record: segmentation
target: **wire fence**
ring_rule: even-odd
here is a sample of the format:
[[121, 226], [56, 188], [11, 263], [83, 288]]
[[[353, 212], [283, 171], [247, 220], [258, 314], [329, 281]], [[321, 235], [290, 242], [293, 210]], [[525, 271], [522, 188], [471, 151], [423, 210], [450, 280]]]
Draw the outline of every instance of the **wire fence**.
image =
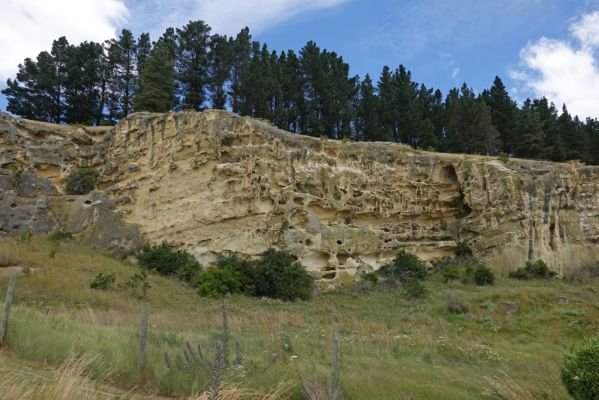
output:
[[[165, 394], [198, 393], [217, 393], [225, 387], [239, 384], [240, 378], [249, 381], [269, 381], [263, 377], [276, 369], [275, 376], [288, 371], [294, 358], [294, 343], [288, 334], [282, 331], [268, 343], [248, 333], [241, 335], [237, 329], [233, 334], [229, 325], [230, 309], [223, 303], [208, 323], [193, 315], [154, 308], [143, 289], [137, 300], [127, 305], [120, 305], [118, 310], [94, 308], [83, 304], [77, 307], [51, 308], [46, 306], [26, 303], [12, 304], [15, 295], [20, 292], [16, 276], [11, 276], [5, 293], [3, 311], [0, 321], [0, 341], [18, 356], [26, 359], [58, 364], [76, 355], [90, 359], [88, 368], [94, 377], [113, 382], [124, 388], [151, 387]], [[337, 331], [334, 341], [332, 382], [339, 382], [339, 336]], [[328, 346], [313, 349], [315, 354], [329, 353]]]

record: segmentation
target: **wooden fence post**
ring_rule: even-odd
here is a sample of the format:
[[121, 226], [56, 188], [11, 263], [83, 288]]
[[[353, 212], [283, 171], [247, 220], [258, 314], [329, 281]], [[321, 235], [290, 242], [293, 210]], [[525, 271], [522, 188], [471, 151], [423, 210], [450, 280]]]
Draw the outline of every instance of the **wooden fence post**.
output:
[[8, 324], [13, 298], [14, 290], [16, 283], [16, 275], [10, 275], [9, 280], [6, 297], [4, 305], [2, 317], [0, 321], [0, 344], [3, 344], [7, 332]]
[[340, 341], [340, 336], [338, 328], [334, 326], [333, 330], [332, 341], [332, 363], [331, 367], [332, 377], [332, 386], [336, 391], [340, 386], [340, 358], [341, 354]]
[[149, 305], [148, 300], [144, 298], [142, 303], [141, 314], [141, 323], [139, 341], [138, 367], [139, 370], [142, 371], [145, 365], [146, 346], [149, 314]]

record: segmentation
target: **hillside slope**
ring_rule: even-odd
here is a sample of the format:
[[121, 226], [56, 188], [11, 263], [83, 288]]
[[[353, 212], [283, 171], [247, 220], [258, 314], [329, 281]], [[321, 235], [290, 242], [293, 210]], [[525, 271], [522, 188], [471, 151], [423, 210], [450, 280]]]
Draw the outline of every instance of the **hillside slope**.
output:
[[[151, 274], [149, 291], [150, 317], [146, 367], [141, 375], [137, 369], [140, 301], [122, 284], [140, 269], [126, 261], [118, 260], [76, 241], [54, 242], [38, 235], [27, 241], [0, 238], [0, 255], [31, 269], [31, 273], [18, 276], [5, 353], [0, 355], [2, 365], [45, 375], [76, 353], [88, 361], [78, 369], [95, 379], [84, 384], [117, 394], [131, 389], [131, 398], [149, 398], [153, 395], [182, 395], [205, 388], [209, 377], [204, 369], [172, 369], [165, 362], [165, 352], [176, 362], [188, 342], [195, 347], [200, 342], [206, 356], [211, 358], [222, 327], [221, 308], [224, 301], [228, 310], [228, 327], [231, 343], [231, 359], [241, 354], [244, 369], [231, 368], [226, 372], [225, 387], [236, 388], [239, 395], [224, 398], [252, 400], [302, 399], [302, 380], [330, 376], [332, 327], [337, 326], [341, 336], [341, 386], [350, 399], [479, 400], [483, 398], [565, 400], [569, 398], [560, 380], [560, 368], [566, 350], [582, 338], [596, 333], [599, 328], [599, 296], [596, 279], [576, 284], [557, 279], [524, 281], [499, 278], [494, 286], [481, 287], [454, 281], [445, 284], [440, 274], [430, 274], [424, 282], [428, 297], [415, 301], [406, 299], [400, 290], [359, 290], [350, 287], [315, 294], [311, 301], [290, 302], [234, 296], [223, 299], [203, 298], [173, 279]], [[89, 284], [99, 273], [115, 275], [115, 283], [107, 290], [90, 289]], [[0, 367], [0, 389], [26, 386]], [[462, 304], [462, 312], [447, 310], [449, 304]], [[0, 297], [4, 296], [7, 279], [0, 279]]]

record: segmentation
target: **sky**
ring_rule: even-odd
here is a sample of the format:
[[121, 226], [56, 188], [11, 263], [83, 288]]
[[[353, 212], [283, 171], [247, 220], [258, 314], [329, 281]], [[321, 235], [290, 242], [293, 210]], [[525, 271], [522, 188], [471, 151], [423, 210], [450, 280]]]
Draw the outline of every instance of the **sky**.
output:
[[[74, 44], [87, 40], [101, 41], [115, 36], [124, 27], [131, 29], [135, 35], [148, 31], [155, 40], [168, 26], [179, 27], [191, 20], [200, 19], [206, 21], [216, 33], [234, 35], [245, 26], [249, 26], [254, 38], [277, 50], [299, 49], [310, 39], [323, 48], [338, 52], [351, 67], [351, 73], [363, 76], [369, 72], [375, 83], [384, 65], [395, 68], [402, 64], [410, 69], [415, 80], [445, 92], [466, 82], [478, 92], [490, 87], [496, 74], [502, 78], [513, 98], [521, 102], [528, 97], [546, 96], [559, 107], [565, 102], [570, 112], [581, 117], [599, 118], [599, 0], [167, 0], [0, 0], [0, 87], [16, 73], [18, 64], [26, 57], [35, 57], [39, 51], [49, 49], [53, 39], [65, 35]], [[5, 109], [6, 99], [0, 95], [0, 109]]]

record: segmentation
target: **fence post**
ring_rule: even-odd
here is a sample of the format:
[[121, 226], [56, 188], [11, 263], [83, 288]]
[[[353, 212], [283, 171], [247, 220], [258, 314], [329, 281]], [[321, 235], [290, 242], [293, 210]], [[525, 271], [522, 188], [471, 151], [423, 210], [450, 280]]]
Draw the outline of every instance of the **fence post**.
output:
[[7, 332], [8, 324], [13, 298], [14, 290], [16, 283], [16, 276], [12, 274], [9, 278], [8, 287], [5, 301], [3, 311], [2, 318], [0, 321], [0, 344], [3, 344]]
[[147, 340], [147, 336], [149, 313], [149, 305], [148, 300], [144, 298], [142, 303], [141, 314], [141, 323], [139, 341], [138, 370], [142, 371], [145, 365], [146, 344]]
[[340, 344], [340, 336], [338, 328], [336, 326], [333, 328], [332, 343], [332, 363], [331, 367], [332, 379], [332, 386], [336, 391], [340, 386], [340, 376], [340, 357], [341, 353]]

